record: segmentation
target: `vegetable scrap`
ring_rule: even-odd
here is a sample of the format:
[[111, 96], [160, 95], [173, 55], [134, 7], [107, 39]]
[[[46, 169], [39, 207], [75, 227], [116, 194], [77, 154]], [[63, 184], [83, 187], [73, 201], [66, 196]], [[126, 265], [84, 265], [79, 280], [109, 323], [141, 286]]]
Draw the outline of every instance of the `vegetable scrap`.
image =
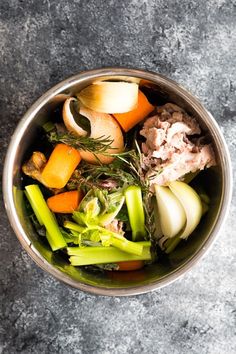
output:
[[38, 236], [51, 247], [52, 251], [66, 255], [69, 263], [74, 267], [98, 268], [108, 272], [133, 272], [159, 261], [161, 254], [169, 255], [182, 243], [187, 242], [211, 207], [211, 201], [205, 190], [200, 178], [202, 171], [216, 165], [214, 149], [209, 138], [202, 130], [197, 120], [180, 107], [171, 102], [160, 106], [149, 102], [147, 88], [144, 90], [136, 83], [112, 80], [95, 82], [83, 89], [74, 96], [66, 99], [60, 113], [60, 123], [52, 117], [43, 127], [43, 137], [47, 139], [50, 149], [45, 151], [43, 144], [41, 151], [32, 149], [32, 157], [23, 163], [22, 170], [25, 176], [25, 192], [27, 208], [33, 226]]

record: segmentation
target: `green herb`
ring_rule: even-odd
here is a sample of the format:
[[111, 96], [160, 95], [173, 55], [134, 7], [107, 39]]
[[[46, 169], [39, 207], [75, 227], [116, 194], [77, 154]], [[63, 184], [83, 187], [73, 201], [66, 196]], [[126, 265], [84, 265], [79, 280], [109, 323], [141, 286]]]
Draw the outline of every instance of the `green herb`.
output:
[[141, 187], [143, 198], [143, 207], [145, 215], [145, 226], [149, 240], [153, 237], [155, 231], [154, 212], [153, 207], [151, 202], [152, 194], [149, 187], [149, 179], [145, 178], [142, 167], [143, 163], [143, 155], [136, 140], [134, 140], [134, 144], [136, 149], [131, 150], [122, 154], [117, 154], [117, 158], [121, 160], [124, 164], [132, 176], [134, 182], [129, 185], [137, 185]]
[[143, 188], [147, 188], [148, 186], [148, 180], [146, 180], [144, 175], [143, 172], [142, 166], [143, 162], [143, 155], [138, 144], [136, 140], [134, 140], [135, 149], [130, 150], [126, 152], [113, 155], [115, 156], [119, 159], [125, 163], [128, 168], [129, 171], [139, 183], [137, 184], [141, 184]]
[[115, 263], [107, 263], [103, 264], [98, 264], [93, 267], [100, 270], [108, 271], [112, 271], [117, 270], [119, 269], [119, 265]]
[[34, 226], [35, 229], [38, 234], [39, 235], [45, 237], [46, 235], [46, 230], [44, 225], [40, 225], [40, 223], [38, 221], [37, 216], [36, 218], [35, 214], [30, 215], [29, 217], [31, 221]]
[[126, 207], [125, 203], [117, 215], [117, 219], [129, 225], [129, 220], [127, 206]]
[[105, 153], [108, 149], [112, 149], [111, 144], [113, 143], [113, 139], [109, 137], [101, 136], [97, 138], [86, 137], [82, 137], [76, 136], [70, 133], [58, 133], [53, 131], [48, 134], [48, 140], [52, 143], [56, 143], [60, 142], [75, 148], [79, 150], [85, 150], [94, 153]]
[[143, 208], [144, 208], [146, 228], [149, 239], [152, 237], [155, 228], [154, 219], [154, 213], [152, 205], [150, 201], [152, 196], [152, 194], [149, 189], [149, 180], [145, 178], [142, 168], [142, 163], [143, 155], [141, 152], [136, 140], [135, 141], [136, 150], [130, 150], [126, 152], [118, 154], [112, 154], [115, 158], [111, 164], [107, 165], [100, 165], [95, 168], [91, 165], [85, 164], [80, 165], [80, 170], [75, 171], [67, 185], [68, 189], [84, 188], [88, 190], [94, 187], [100, 187], [101, 181], [105, 178], [112, 178], [116, 183], [116, 187], [113, 189], [122, 188], [124, 189], [131, 185], [141, 186], [143, 198]]
[[100, 165], [96, 166], [96, 168], [92, 165], [85, 163], [80, 164], [79, 170], [75, 170], [72, 176], [67, 185], [67, 188], [72, 190], [78, 188], [85, 187], [89, 190], [94, 187], [105, 190], [104, 184], [104, 180], [111, 181], [114, 186], [108, 189], [115, 190], [118, 188], [123, 188], [129, 186], [127, 185], [138, 183], [135, 176], [127, 170], [127, 166], [119, 159], [115, 159], [113, 162], [107, 165]]
[[148, 191], [148, 185], [144, 178], [140, 162], [140, 154], [134, 150], [130, 150], [130, 151], [118, 154], [112, 154], [115, 158], [111, 164], [105, 165], [99, 165], [94, 168], [94, 165], [92, 165], [85, 163], [80, 164], [80, 168], [74, 172], [72, 176], [67, 185], [67, 188], [72, 190], [78, 188], [85, 187], [88, 189], [95, 187], [99, 188], [103, 188], [103, 184], [104, 178], [112, 179], [114, 182], [114, 187], [110, 189], [125, 188], [130, 185], [140, 185], [142, 188], [142, 190]]

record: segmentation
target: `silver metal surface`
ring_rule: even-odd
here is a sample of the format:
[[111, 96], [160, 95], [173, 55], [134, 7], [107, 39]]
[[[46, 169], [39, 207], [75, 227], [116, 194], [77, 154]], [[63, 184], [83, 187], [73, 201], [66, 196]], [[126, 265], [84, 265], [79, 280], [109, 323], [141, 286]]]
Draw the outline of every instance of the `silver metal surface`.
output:
[[[38, 99], [26, 113], [17, 127], [11, 139], [5, 161], [3, 180], [3, 188], [5, 207], [12, 227], [23, 247], [38, 265], [58, 279], [76, 288], [96, 294], [114, 296], [124, 296], [145, 293], [162, 287], [171, 283], [186, 273], [209, 249], [221, 229], [229, 208], [232, 192], [232, 172], [229, 153], [223, 136], [216, 122], [209, 112], [188, 92], [175, 82], [155, 73], [133, 69], [119, 68], [107, 68], [83, 72], [64, 81], [55, 86]], [[152, 266], [143, 272], [138, 273], [137, 281], [129, 282], [125, 279], [105, 278], [99, 275], [94, 276], [68, 265], [56, 255], [39, 242], [33, 231], [25, 214], [21, 181], [21, 165], [25, 158], [27, 150], [37, 137], [37, 129], [43, 122], [47, 121], [52, 110], [69, 95], [73, 94], [98, 79], [117, 78], [122, 76], [122, 80], [135, 81], [140, 80], [140, 85], [151, 87], [167, 100], [179, 104], [191, 114], [197, 118], [202, 128], [208, 131], [213, 141], [217, 155], [217, 168], [207, 175], [212, 202], [211, 211], [202, 223], [193, 237], [171, 256], [169, 265], [164, 266], [157, 264]]]

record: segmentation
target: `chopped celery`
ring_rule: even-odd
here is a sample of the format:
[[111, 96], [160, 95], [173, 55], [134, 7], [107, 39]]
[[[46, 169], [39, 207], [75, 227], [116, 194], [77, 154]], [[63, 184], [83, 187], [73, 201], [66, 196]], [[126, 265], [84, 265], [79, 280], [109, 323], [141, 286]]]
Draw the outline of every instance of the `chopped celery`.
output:
[[[112, 199], [112, 195], [110, 195], [111, 197], [110, 202], [112, 206], [112, 208], [109, 208], [108, 212], [104, 214], [99, 216], [99, 224], [103, 226], [105, 226], [111, 223], [117, 215], [121, 209], [124, 203], [125, 199], [125, 197], [123, 196], [119, 197], [119, 200]], [[114, 192], [113, 194], [115, 194]]]
[[200, 193], [199, 196], [203, 203], [204, 202], [206, 204], [210, 204], [210, 200], [209, 196], [205, 193]]
[[110, 224], [115, 218], [119, 212], [123, 205], [125, 199], [121, 190], [114, 192], [109, 194], [106, 190], [104, 191], [97, 188], [89, 191], [85, 196], [80, 204], [79, 208], [73, 215], [73, 219], [79, 224], [88, 226], [91, 225], [96, 225], [105, 226]]
[[201, 199], [202, 207], [202, 215], [204, 215], [208, 212], [209, 208], [209, 205], [202, 200]]
[[183, 181], [188, 184], [200, 173], [200, 170], [198, 170], [194, 172], [190, 172], [185, 175], [184, 174]]
[[177, 246], [180, 243], [181, 239], [179, 236], [179, 235], [176, 236], [172, 238], [169, 238], [165, 243], [165, 253], [168, 254], [172, 252]]
[[51, 121], [46, 122], [43, 126], [42, 126], [46, 133], [48, 133], [54, 129], [55, 127], [54, 123]]
[[143, 205], [141, 188], [138, 186], [130, 186], [124, 191], [128, 212], [129, 220], [132, 232], [132, 237], [133, 241], [136, 241], [142, 239], [146, 236], [145, 221]]
[[47, 231], [46, 235], [49, 243], [53, 251], [66, 247], [67, 245], [60, 230], [55, 218], [54, 214], [51, 212], [46, 203], [40, 189], [38, 185], [29, 185], [25, 187], [27, 193], [26, 194], [31, 205], [34, 211], [36, 209], [36, 216], [39, 216], [41, 221], [44, 225]]
[[[102, 227], [98, 225], [90, 225], [86, 227], [83, 227], [72, 222], [67, 221], [64, 223], [64, 227], [69, 229], [73, 231], [79, 231], [81, 240], [85, 240], [84, 239], [96, 242], [102, 241], [103, 246], [114, 246], [128, 253], [139, 255], [143, 252], [143, 246], [139, 243], [127, 240], [126, 238], [121, 235], [110, 230]], [[78, 216], [78, 212], [74, 212], [72, 217], [76, 220], [77, 218], [73, 217], [76, 215]]]
[[76, 223], [69, 221], [65, 221], [63, 225], [65, 228], [76, 231], [81, 232], [85, 231], [84, 230], [84, 227], [81, 226]]
[[43, 222], [41, 218], [40, 213], [38, 213], [38, 209], [36, 205], [34, 203], [34, 199], [31, 199], [30, 194], [26, 191], [28, 190], [25, 190], [25, 194], [31, 206], [36, 217], [38, 221], [41, 226], [43, 225]]
[[104, 234], [106, 235], [101, 235], [101, 240], [103, 245], [109, 246], [113, 246], [120, 249], [121, 250], [128, 253], [137, 255], [141, 255], [143, 251], [143, 245], [139, 244], [140, 243], [130, 241], [125, 238], [121, 236], [121, 237], [110, 235], [108, 235]]
[[136, 255], [127, 253], [120, 250], [114, 247], [87, 247], [83, 248], [75, 247], [68, 247], [67, 250], [68, 254], [70, 257], [70, 261], [72, 265], [77, 266], [108, 263], [113, 263], [125, 261], [140, 260], [151, 260], [151, 256], [150, 247], [144, 247], [141, 255]]

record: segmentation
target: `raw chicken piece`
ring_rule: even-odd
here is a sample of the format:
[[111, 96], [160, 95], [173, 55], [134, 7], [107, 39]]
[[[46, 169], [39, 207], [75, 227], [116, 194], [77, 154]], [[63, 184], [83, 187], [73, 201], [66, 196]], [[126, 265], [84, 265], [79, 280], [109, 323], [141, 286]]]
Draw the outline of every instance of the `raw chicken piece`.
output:
[[176, 105], [168, 103], [163, 106], [158, 108], [155, 116], [148, 118], [144, 124], [140, 134], [147, 139], [142, 145], [143, 158], [142, 167], [146, 172], [146, 177], [150, 179], [150, 184], [166, 185], [171, 181], [179, 179], [188, 173], [210, 167], [216, 164], [215, 159], [215, 155], [211, 144], [204, 144], [204, 136], [196, 138], [190, 136], [201, 135], [201, 129], [195, 118], [191, 117], [182, 109]]

